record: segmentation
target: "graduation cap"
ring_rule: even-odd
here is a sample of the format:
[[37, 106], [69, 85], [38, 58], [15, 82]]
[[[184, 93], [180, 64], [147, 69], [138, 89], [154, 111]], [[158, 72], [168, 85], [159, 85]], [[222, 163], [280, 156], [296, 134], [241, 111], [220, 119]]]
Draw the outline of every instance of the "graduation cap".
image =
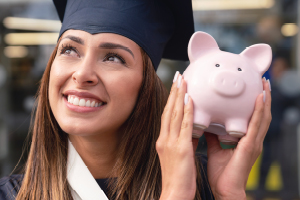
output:
[[53, 0], [62, 24], [59, 37], [67, 30], [72, 29], [85, 31], [92, 34], [101, 33], [115, 33], [126, 37], [132, 40], [140, 46], [147, 54], [150, 58], [156, 71], [162, 57], [167, 59], [184, 60], [188, 60], [187, 49], [188, 43], [190, 38], [194, 32], [194, 25], [191, 0]]

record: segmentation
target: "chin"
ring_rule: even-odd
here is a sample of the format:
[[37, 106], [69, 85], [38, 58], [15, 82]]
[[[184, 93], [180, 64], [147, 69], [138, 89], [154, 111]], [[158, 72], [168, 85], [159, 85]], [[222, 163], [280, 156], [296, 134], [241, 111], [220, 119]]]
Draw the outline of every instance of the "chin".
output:
[[98, 122], [96, 125], [88, 124], [83, 126], [82, 124], [84, 124], [83, 122], [79, 123], [78, 122], [76, 123], [73, 122], [73, 123], [61, 124], [60, 126], [62, 130], [66, 133], [70, 135], [77, 136], [93, 136], [97, 135], [97, 136], [117, 133], [120, 128], [121, 130], [122, 125], [112, 125], [112, 124], [109, 126], [98, 126], [102, 124]]

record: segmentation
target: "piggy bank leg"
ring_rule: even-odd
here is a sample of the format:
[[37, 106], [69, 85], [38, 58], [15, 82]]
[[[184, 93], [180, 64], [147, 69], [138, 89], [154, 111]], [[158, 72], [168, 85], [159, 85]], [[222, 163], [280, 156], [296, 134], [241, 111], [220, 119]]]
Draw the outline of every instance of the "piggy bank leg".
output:
[[246, 133], [247, 131], [248, 121], [247, 121], [243, 119], [229, 119], [225, 124], [226, 130], [229, 134], [229, 135], [234, 137], [239, 138], [243, 137]]
[[212, 117], [204, 112], [202, 112], [198, 110], [199, 111], [195, 111], [194, 116], [194, 123], [193, 125], [194, 129], [200, 130], [200, 129], [202, 130], [207, 129], [210, 124], [211, 118]]
[[204, 131], [205, 130], [199, 129], [193, 129], [192, 136], [194, 138], [199, 138], [203, 135]]
[[203, 112], [197, 111], [194, 113], [194, 117], [193, 132], [193, 137], [195, 138], [199, 138], [203, 135], [204, 129], [205, 129], [209, 126], [211, 117], [205, 113]]
[[218, 138], [220, 142], [226, 145], [236, 145], [238, 143], [239, 139], [239, 138], [228, 135], [219, 135]]

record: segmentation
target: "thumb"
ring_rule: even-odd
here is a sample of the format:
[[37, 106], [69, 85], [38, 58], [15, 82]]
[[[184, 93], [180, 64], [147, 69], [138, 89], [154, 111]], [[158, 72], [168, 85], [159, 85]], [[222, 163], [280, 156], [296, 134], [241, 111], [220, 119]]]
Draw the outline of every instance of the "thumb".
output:
[[207, 154], [208, 158], [209, 156], [210, 155], [221, 150], [222, 150], [222, 148], [218, 139], [218, 136], [214, 134], [206, 132], [204, 133], [207, 143]]

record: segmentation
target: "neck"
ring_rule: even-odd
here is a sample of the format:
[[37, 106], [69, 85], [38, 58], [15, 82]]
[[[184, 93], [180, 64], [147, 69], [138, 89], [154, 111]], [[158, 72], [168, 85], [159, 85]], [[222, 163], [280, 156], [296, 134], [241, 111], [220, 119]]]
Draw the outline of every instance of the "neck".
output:
[[73, 145], [76, 150], [88, 168], [92, 175], [96, 179], [107, 178], [114, 175], [111, 173], [117, 159], [118, 148], [120, 139], [117, 134], [108, 134], [110, 135], [83, 136], [69, 135], [69, 138]]

